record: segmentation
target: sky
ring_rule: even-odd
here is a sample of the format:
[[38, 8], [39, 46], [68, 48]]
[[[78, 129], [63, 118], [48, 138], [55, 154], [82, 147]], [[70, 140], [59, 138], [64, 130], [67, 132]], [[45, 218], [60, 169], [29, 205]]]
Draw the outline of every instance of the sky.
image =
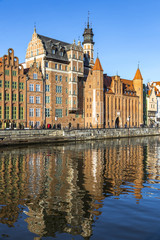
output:
[[25, 61], [25, 56], [28, 44], [31, 39], [35, 22], [36, 24], [37, 33], [56, 39], [70, 43], [74, 41], [78, 42], [78, 38], [83, 42], [83, 33], [88, 16], [88, 11], [90, 11], [90, 20], [94, 34], [94, 60], [97, 56], [97, 52], [105, 73], [111, 76], [118, 74], [121, 78], [133, 79], [139, 62], [140, 69], [145, 83], [152, 81], [160, 81], [160, 0], [85, 0], [77, 1], [63, 0], [59, 1], [51, 0], [0, 0], [0, 56], [6, 55], [9, 48], [13, 48], [16, 56], [23, 62]]

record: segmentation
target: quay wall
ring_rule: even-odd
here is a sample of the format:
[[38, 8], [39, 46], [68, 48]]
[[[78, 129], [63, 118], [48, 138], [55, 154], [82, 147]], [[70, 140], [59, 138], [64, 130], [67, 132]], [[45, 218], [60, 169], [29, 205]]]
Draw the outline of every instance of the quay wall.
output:
[[52, 143], [50, 142], [56, 143], [63, 142], [95, 140], [105, 139], [124, 138], [132, 137], [153, 136], [160, 135], [160, 128], [132, 128], [128, 129], [95, 129], [73, 130], [53, 130], [55, 129], [32, 130], [26, 129], [28, 130], [0, 130], [0, 146], [11, 145], [25, 144], [44, 143]]

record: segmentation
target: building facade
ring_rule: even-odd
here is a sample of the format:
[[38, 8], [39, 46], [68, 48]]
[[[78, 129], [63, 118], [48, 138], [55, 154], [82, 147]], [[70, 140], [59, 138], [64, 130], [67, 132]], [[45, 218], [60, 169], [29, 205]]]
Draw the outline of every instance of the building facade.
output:
[[113, 76], [108, 76], [104, 72], [98, 57], [94, 64], [94, 52], [93, 31], [88, 21], [87, 27], [84, 29], [82, 46], [80, 41], [76, 44], [75, 40], [71, 44], [38, 34], [35, 28], [27, 49], [25, 61], [24, 65], [19, 65], [18, 58], [14, 57], [14, 51], [9, 48], [8, 56], [4, 56], [1, 62], [0, 69], [0, 121], [1, 128], [10, 126], [3, 123], [7, 123], [13, 122], [15, 127], [20, 127], [20, 124], [28, 128], [36, 127], [63, 128], [102, 128], [139, 127], [143, 122], [143, 79], [139, 67], [136, 72], [135, 77], [131, 80], [122, 79], [119, 75]]
[[10, 48], [9, 50], [8, 48], [8, 55], [4, 55], [0, 60], [0, 128], [23, 128], [26, 124], [26, 80], [23, 67], [19, 62], [18, 58], [14, 56], [14, 50]]

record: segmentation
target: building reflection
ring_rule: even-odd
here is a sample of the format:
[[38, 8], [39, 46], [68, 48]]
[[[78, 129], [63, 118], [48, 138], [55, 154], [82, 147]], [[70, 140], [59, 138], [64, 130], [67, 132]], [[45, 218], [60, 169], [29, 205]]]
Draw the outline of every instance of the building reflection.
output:
[[[133, 195], [138, 203], [142, 196], [143, 183], [148, 177], [149, 171], [148, 166], [157, 169], [160, 157], [158, 151], [154, 162], [152, 156], [147, 155], [151, 140], [147, 139], [129, 140], [121, 140], [92, 142], [88, 142], [84, 144], [57, 146], [50, 145], [17, 149], [0, 150], [0, 222], [9, 226], [13, 226], [22, 212], [26, 214], [25, 222], [27, 222], [29, 231], [34, 233], [41, 237], [44, 236], [50, 236], [54, 237], [57, 233], [69, 233], [73, 235], [80, 235], [87, 239], [92, 235], [92, 227], [97, 218], [99, 218], [103, 210], [103, 202], [105, 198], [110, 197], [118, 198], [123, 195], [126, 196]], [[158, 175], [156, 171], [155, 177]]]

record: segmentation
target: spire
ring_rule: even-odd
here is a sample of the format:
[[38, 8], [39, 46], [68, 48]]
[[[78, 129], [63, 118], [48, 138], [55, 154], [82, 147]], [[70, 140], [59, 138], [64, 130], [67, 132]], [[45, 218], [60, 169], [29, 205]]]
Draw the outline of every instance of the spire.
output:
[[95, 62], [95, 66], [94, 64], [93, 70], [98, 70], [103, 71], [103, 69], [100, 62], [99, 58], [97, 57], [96, 61]]
[[36, 33], [36, 21], [34, 24], [34, 33]]
[[90, 28], [89, 19], [90, 12], [88, 10], [88, 19], [87, 28], [89, 29]]
[[139, 67], [139, 63], [138, 66], [138, 67], [135, 75], [133, 80], [138, 80], [136, 79], [140, 80], [138, 79], [143, 80]]

